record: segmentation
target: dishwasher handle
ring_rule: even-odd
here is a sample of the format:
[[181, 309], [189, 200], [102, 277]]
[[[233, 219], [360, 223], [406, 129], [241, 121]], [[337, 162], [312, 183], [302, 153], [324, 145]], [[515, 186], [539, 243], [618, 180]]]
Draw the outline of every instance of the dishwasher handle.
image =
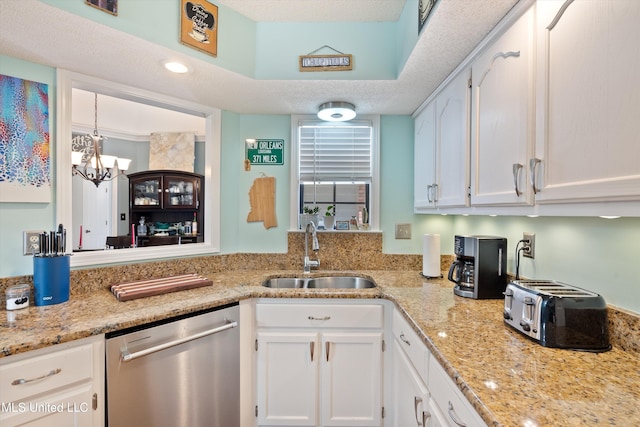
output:
[[227, 321], [227, 323], [216, 328], [208, 330], [186, 337], [171, 341], [165, 343], [132, 353], [130, 353], [126, 347], [121, 350], [121, 361], [126, 362], [163, 350], [207, 336], [215, 334], [238, 326], [238, 321]]

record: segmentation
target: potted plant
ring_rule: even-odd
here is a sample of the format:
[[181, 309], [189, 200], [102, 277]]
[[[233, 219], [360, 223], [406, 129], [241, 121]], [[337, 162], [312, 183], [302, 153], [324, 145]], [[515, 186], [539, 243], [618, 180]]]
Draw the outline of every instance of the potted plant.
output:
[[325, 230], [332, 230], [334, 229], [335, 221], [335, 205], [329, 205], [324, 215], [324, 226]]
[[312, 221], [317, 228], [318, 224], [319, 216], [318, 214], [319, 210], [318, 206], [311, 207], [307, 206], [303, 206], [303, 212], [300, 216], [300, 225], [302, 230], [305, 230], [308, 223]]

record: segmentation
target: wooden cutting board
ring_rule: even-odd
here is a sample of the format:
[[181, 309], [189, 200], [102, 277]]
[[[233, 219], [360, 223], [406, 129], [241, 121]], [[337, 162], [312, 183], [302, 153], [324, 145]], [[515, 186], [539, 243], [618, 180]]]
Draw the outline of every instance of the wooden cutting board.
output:
[[210, 286], [214, 283], [205, 277], [194, 274], [187, 274], [157, 279], [153, 279], [117, 284], [111, 286], [111, 291], [119, 301], [126, 301], [134, 299], [157, 295], [205, 286]]
[[251, 208], [247, 218], [247, 222], [254, 222], [263, 221], [264, 227], [268, 229], [277, 226], [277, 221], [275, 211], [275, 177], [260, 177], [255, 179], [249, 193], [250, 206]]

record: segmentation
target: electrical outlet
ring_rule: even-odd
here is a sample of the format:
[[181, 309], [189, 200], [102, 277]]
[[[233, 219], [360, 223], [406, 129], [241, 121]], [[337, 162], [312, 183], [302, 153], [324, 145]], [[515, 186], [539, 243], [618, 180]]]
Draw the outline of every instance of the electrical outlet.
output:
[[411, 239], [411, 224], [396, 224], [395, 233], [395, 239]]
[[23, 231], [23, 255], [32, 255], [40, 252], [40, 234], [45, 231]]
[[523, 253], [524, 257], [531, 258], [535, 258], [535, 234], [533, 233], [525, 233], [527, 232], [523, 233], [523, 240], [527, 240], [524, 242], [523, 247], [524, 248]]

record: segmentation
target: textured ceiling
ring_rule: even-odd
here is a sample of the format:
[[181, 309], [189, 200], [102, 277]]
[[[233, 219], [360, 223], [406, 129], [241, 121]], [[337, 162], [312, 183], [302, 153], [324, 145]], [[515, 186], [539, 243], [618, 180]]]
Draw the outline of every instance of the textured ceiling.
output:
[[[0, 0], [0, 54], [50, 66], [57, 67], [239, 113], [254, 114], [314, 114], [319, 104], [331, 100], [342, 100], [354, 103], [359, 114], [411, 114], [511, 8], [519, 0], [440, 0], [397, 80], [278, 80], [260, 81], [232, 72], [210, 63], [135, 37], [34, 0]], [[226, 5], [257, 21], [293, 22], [355, 20], [397, 20], [405, 0], [221, 0], [215, 3]], [[192, 73], [179, 76], [168, 73], [159, 64], [166, 58], [182, 59], [193, 67]]]
[[[216, 0], [215, 4], [224, 5], [233, 9], [252, 20], [258, 22], [367, 22], [398, 21], [407, 0]], [[417, 4], [416, 0], [408, 0], [413, 2]]]

